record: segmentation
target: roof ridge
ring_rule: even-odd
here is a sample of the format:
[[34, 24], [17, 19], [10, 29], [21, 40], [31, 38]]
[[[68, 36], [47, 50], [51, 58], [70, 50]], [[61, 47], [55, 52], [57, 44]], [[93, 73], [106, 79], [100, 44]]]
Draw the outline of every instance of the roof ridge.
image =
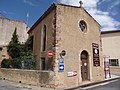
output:
[[10, 20], [15, 21], [22, 22], [26, 23], [25, 22], [24, 20], [16, 20], [12, 18], [9, 18], [0, 16], [0, 18]]
[[120, 32], [120, 30], [110, 30], [108, 31], [101, 31], [101, 34], [113, 33], [115, 33]]

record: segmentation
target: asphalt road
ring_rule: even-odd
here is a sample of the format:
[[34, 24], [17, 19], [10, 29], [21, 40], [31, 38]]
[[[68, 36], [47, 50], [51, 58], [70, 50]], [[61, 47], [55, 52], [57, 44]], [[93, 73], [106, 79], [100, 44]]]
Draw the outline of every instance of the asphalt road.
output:
[[118, 79], [116, 80], [107, 82], [95, 85], [83, 88], [81, 89], [77, 89], [80, 90], [120, 90], [120, 79]]

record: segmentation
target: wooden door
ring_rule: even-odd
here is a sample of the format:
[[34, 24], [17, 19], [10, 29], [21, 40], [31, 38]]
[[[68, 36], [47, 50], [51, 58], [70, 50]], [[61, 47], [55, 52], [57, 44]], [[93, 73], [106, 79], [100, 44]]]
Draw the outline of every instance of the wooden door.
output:
[[84, 50], [81, 54], [81, 65], [82, 63], [81, 67], [81, 71], [82, 81], [84, 81], [88, 80], [88, 53], [85, 51]]

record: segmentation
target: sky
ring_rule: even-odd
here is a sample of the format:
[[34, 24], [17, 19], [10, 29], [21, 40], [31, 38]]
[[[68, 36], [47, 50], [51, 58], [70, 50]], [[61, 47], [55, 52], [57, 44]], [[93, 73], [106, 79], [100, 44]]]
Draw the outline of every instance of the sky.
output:
[[[5, 17], [10, 18], [17, 20], [23, 20], [31, 27], [38, 19], [48, 8], [53, 2], [58, 2], [64, 4], [76, 6], [79, 6], [79, 1], [81, 0], [0, 0], [0, 15], [1, 15]], [[99, 22], [101, 26], [101, 30], [103, 31], [114, 30], [120, 30], [120, 0], [82, 0], [83, 2], [83, 6], [92, 16], [95, 20]]]

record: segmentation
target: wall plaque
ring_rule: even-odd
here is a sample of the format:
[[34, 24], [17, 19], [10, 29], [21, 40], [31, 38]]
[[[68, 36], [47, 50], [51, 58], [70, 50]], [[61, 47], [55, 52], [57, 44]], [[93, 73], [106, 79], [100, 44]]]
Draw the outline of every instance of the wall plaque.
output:
[[96, 66], [100, 66], [99, 51], [99, 45], [95, 43], [92, 43], [93, 55], [93, 65]]

